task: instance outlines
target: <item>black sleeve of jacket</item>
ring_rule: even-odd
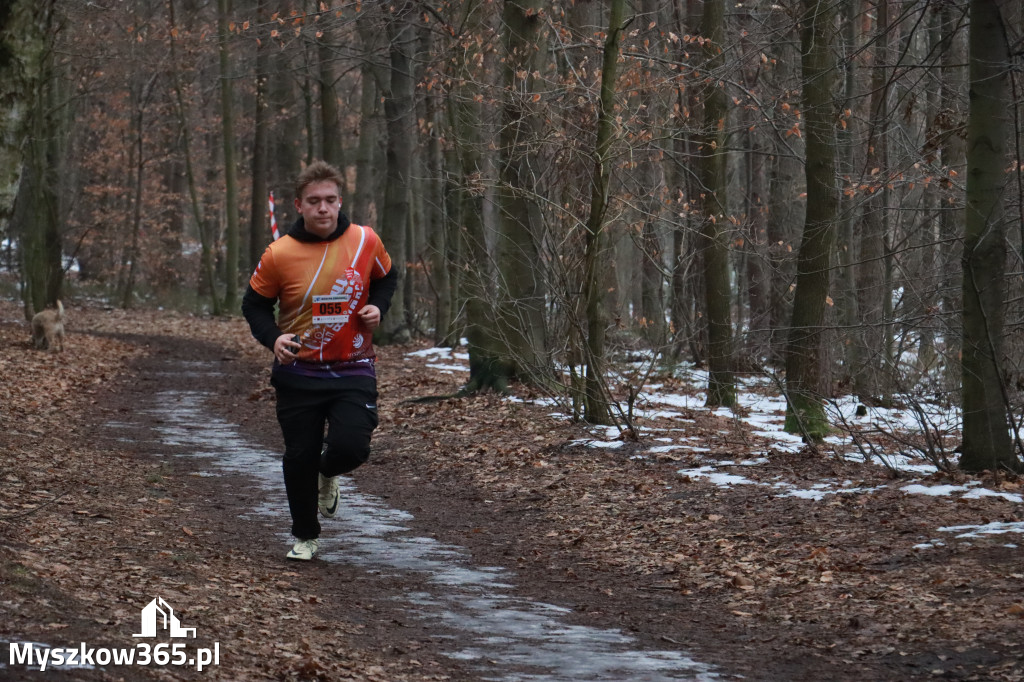
[[[257,293],[250,285],[244,294],[241,307],[243,315],[248,323],[253,337],[263,345],[272,350],[276,339],[283,333],[277,325],[274,310],[276,299],[267,298]]]
[[[382,317],[386,314],[390,307],[392,298],[397,288],[398,280],[398,276],[396,268],[392,267],[390,271],[382,278],[371,280],[369,287],[368,299],[367,304],[376,306],[381,312]]]

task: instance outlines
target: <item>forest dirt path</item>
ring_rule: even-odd
[[[32,351],[14,305],[1,305],[0,364],[4,379],[0,447],[0,678],[90,680],[178,679],[467,680],[498,679],[696,679],[711,673],[722,679],[789,680],[1021,679],[1023,554],[1005,542],[954,543],[922,553],[912,547],[939,526],[1021,518],[1021,506],[990,498],[940,505],[889,489],[878,470],[792,457],[773,462],[779,474],[810,481],[827,473],[862,479],[878,491],[819,503],[770,495],[749,485],[726,489],[679,478],[679,463],[579,447],[580,428],[548,418],[546,409],[485,397],[413,405],[405,399],[454,391],[459,377],[439,373],[398,347],[380,351],[382,420],[371,461],[346,486],[347,513],[324,523],[324,559],[306,565],[285,562],[287,517],[274,484],[280,440],[266,379],[269,356],[250,339],[241,321],[84,309],[72,312],[67,352],[59,356]],[[190,666],[104,666],[35,672],[9,663],[9,643],[40,642],[55,647],[133,647],[143,606],[159,595],[198,633],[189,650],[219,645],[220,663],[199,673]]]

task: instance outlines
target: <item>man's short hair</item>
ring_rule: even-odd
[[[311,184],[328,181],[334,182],[340,192],[343,185],[343,177],[340,171],[334,166],[323,161],[317,161],[313,162],[300,173],[296,181],[295,188],[295,198],[301,200],[304,190]]]

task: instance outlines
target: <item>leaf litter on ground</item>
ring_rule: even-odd
[[[719,643],[747,642],[733,658],[739,669],[758,670],[759,662],[799,656],[904,671],[907,661],[962,679],[1024,680],[1019,664],[1024,626],[1022,551],[1013,540],[1024,517],[1018,480],[956,477],[922,468],[912,479],[893,479],[890,470],[841,452],[812,452],[780,430],[779,403],[762,385],[750,384],[742,416],[703,408],[699,385],[667,380],[646,398],[639,442],[571,423],[527,391],[517,400],[488,395],[406,405],[403,398],[454,393],[465,379],[463,352],[419,346],[381,349],[382,439],[402,461],[408,479],[445,479],[464,490],[467,503],[535,530],[509,559],[526,574],[556,571],[560,584],[593,594],[594,612],[615,599],[624,583],[697,613]],[[69,353],[53,354],[32,351],[16,305],[4,304],[0,336],[0,362],[5,378],[1,433],[5,463],[0,490],[0,572],[6,592],[0,604],[0,639],[69,631],[109,637],[137,617],[136,605],[155,589],[186,604],[208,638],[236,639],[252,649],[223,679],[445,679],[444,671],[418,669],[410,660],[335,640],[361,641],[359,624],[324,618],[302,586],[302,575],[287,574],[276,560],[239,562],[241,548],[209,556],[211,530],[193,521],[201,505],[183,496],[172,473],[133,470],[139,463],[75,438],[99,411],[105,385],[130,380],[130,361],[149,350],[133,338],[159,334],[216,342],[252,376],[251,388],[240,400],[262,406],[273,404],[264,373],[267,359],[240,321],[150,311],[82,310],[69,326]],[[717,645],[695,633],[669,629],[661,636],[712,650]],[[312,665],[302,651],[310,645],[339,652]],[[498,531],[480,522],[465,537],[470,544]],[[945,495],[922,494],[914,485]]]

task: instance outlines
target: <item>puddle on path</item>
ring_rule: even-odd
[[[414,517],[406,512],[389,508],[381,498],[361,493],[351,482],[341,479],[342,504],[337,517],[325,524],[320,560],[362,566],[368,573],[391,577],[414,576],[417,588],[397,597],[410,615],[437,624],[450,642],[446,655],[479,668],[481,679],[507,682],[709,680],[718,677],[709,666],[697,662],[681,652],[641,650],[636,639],[619,630],[573,625],[565,619],[571,610],[517,596],[510,572],[502,568],[473,566],[468,550],[415,534],[405,523]],[[154,445],[181,448],[192,456],[208,458],[221,470],[255,477],[265,494],[253,513],[279,519],[281,528],[287,528],[287,505],[283,490],[279,455],[245,441],[235,426],[212,415],[205,402],[213,397],[201,392],[166,391],[153,395],[153,403],[139,410],[159,420]],[[216,377],[196,371],[196,385],[204,385]],[[290,539],[286,532],[280,536],[284,548]]]

